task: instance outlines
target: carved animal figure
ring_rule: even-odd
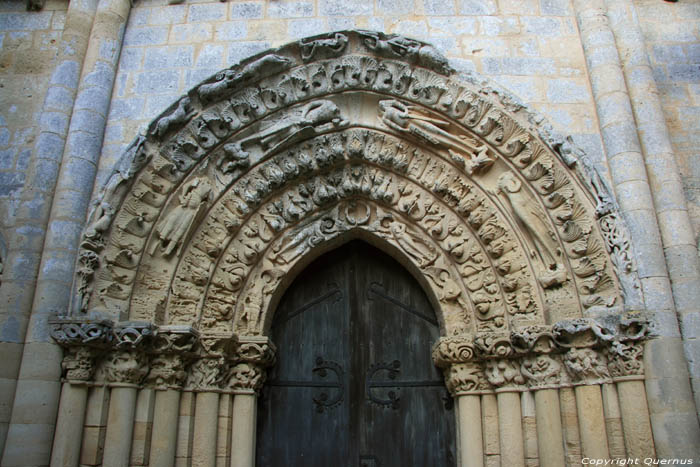
[[[308,40],[302,39],[299,43],[303,60],[308,61],[312,59],[317,55],[322,55],[325,59],[339,55],[344,50],[348,43],[348,39],[346,35],[340,33],[336,33],[331,37],[322,39]]]
[[[191,105],[191,101],[189,97],[183,97],[178,101],[178,105],[173,111],[157,120],[149,130],[150,134],[155,136],[160,140],[162,140],[164,136],[176,127],[184,124],[193,116],[195,112]]]
[[[433,47],[398,35],[383,36],[378,33],[368,31],[364,31],[359,34],[365,38],[363,42],[368,49],[381,56],[389,58],[401,58],[411,61],[416,64],[433,70],[438,73],[445,75],[449,75],[452,70],[449,66],[447,59]]]
[[[199,87],[198,92],[201,101],[206,104],[221,97],[226,91],[231,89],[240,84],[255,79],[259,79],[270,74],[279,72],[291,67],[292,61],[288,58],[278,55],[270,54],[262,57],[244,66],[240,71],[232,70],[227,70],[216,75],[216,82],[204,84]]]

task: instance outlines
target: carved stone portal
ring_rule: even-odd
[[[361,237],[393,255],[419,278],[435,307],[444,336],[508,332],[597,313],[617,313],[638,302],[637,277],[625,231],[602,183],[570,144],[533,123],[530,113],[512,98],[455,73],[431,46],[405,38],[361,31],[337,33],[301,40],[226,69],[190,91],[150,125],[148,132],[131,145],[90,218],[83,239],[72,310],[77,315],[192,327],[204,335],[265,335],[276,303],[296,273],[316,256],[352,238]],[[634,349],[621,341],[611,357],[618,367],[634,365]],[[524,377],[531,379],[546,371],[543,359],[530,361]],[[162,384],[181,385],[180,377],[158,377]],[[489,364],[492,380],[506,369]],[[559,365],[574,366],[573,356]]]

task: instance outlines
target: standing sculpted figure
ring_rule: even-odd
[[[169,256],[175,249],[179,249],[195,221],[196,217],[200,213],[200,209],[205,206],[209,199],[211,191],[211,187],[209,183],[206,179],[196,178],[185,185],[182,192],[179,197],[179,203],[161,222],[156,229],[156,234],[159,241],[154,242],[149,252],[152,256],[159,245],[164,256]]]
[[[546,288],[563,283],[566,279],[566,270],[559,260],[561,252],[554,235],[544,219],[546,215],[537,208],[537,203],[522,187],[522,182],[516,176],[509,172],[505,172],[497,179],[498,192],[504,195],[515,219],[528,235],[534,247],[531,257],[539,257],[545,267],[539,278],[541,285]]]
[[[494,161],[488,154],[488,148],[484,145],[479,145],[476,140],[463,134],[453,134],[449,132],[450,122],[432,117],[424,113],[417,107],[405,104],[397,100],[381,100],[379,104],[379,115],[383,123],[392,130],[403,133],[407,133],[430,144],[446,149],[452,158],[456,160],[467,160],[472,173],[478,173],[488,170]]]

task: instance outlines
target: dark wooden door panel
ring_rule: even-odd
[[[362,242],[353,242],[326,255],[307,268],[295,281],[280,303],[273,322],[272,337],[278,348],[278,364],[271,370],[260,400],[258,430],[257,464],[266,467],[350,466],[389,467],[454,465],[454,416],[445,401],[446,392],[441,377],[430,358],[430,347],[439,336],[437,322],[425,294],[410,274],[391,258]]]

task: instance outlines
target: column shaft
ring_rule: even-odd
[[[567,465],[581,464],[581,448],[580,433],[578,425],[578,418],[574,390],[569,387],[559,389],[559,394],[562,426],[564,438],[565,455]]]
[[[616,459],[622,459],[626,458],[623,430],[617,391],[614,384],[608,383],[601,386],[606,429],[608,438],[609,449],[611,458]]]
[[[609,452],[607,438],[605,427],[605,421],[601,391],[600,386],[596,385],[578,386],[575,389],[577,412],[579,424],[583,457],[594,459],[609,459]]]
[[[495,394],[484,394],[481,399],[482,411],[482,433],[484,441],[484,461],[486,466],[500,465],[500,451],[499,428],[498,404]]]
[[[84,385],[73,385],[67,382],[63,384],[56,427],[56,435],[54,439],[51,458],[51,467],[72,467],[79,465],[81,444],[87,403],[88,387]]]
[[[233,425],[231,444],[232,459],[231,467],[255,467],[256,422],[257,420],[257,396],[252,392],[250,393],[239,393],[234,396],[232,421]]]
[[[484,463],[482,428],[480,423],[481,417],[481,404],[479,395],[459,395],[457,398],[457,405],[459,413],[459,437],[460,463],[461,467],[483,467]]]
[[[559,395],[557,389],[541,389],[534,392],[536,411],[536,416],[537,436],[540,466],[544,467],[555,467],[565,465],[564,448]]]
[[[137,389],[130,387],[114,387],[111,390],[109,411],[103,458],[103,465],[113,467],[129,467],[130,463],[130,455],[137,395]]]
[[[643,381],[638,380],[636,381],[621,381],[617,383],[617,387],[626,447],[628,456],[634,458],[656,458],[655,446],[651,428],[645,388]]]
[[[218,420],[218,413],[219,393],[213,392],[198,392],[196,396],[193,446],[192,455],[192,467],[215,467],[216,463],[217,430]]]
[[[512,467],[524,467],[524,451],[522,425],[521,405],[519,392],[502,392],[497,394],[500,445],[501,461],[501,465]]]
[[[172,389],[156,391],[153,425],[153,431],[149,463],[150,467],[169,467],[174,465],[177,442],[178,421],[180,398],[180,391]]]

